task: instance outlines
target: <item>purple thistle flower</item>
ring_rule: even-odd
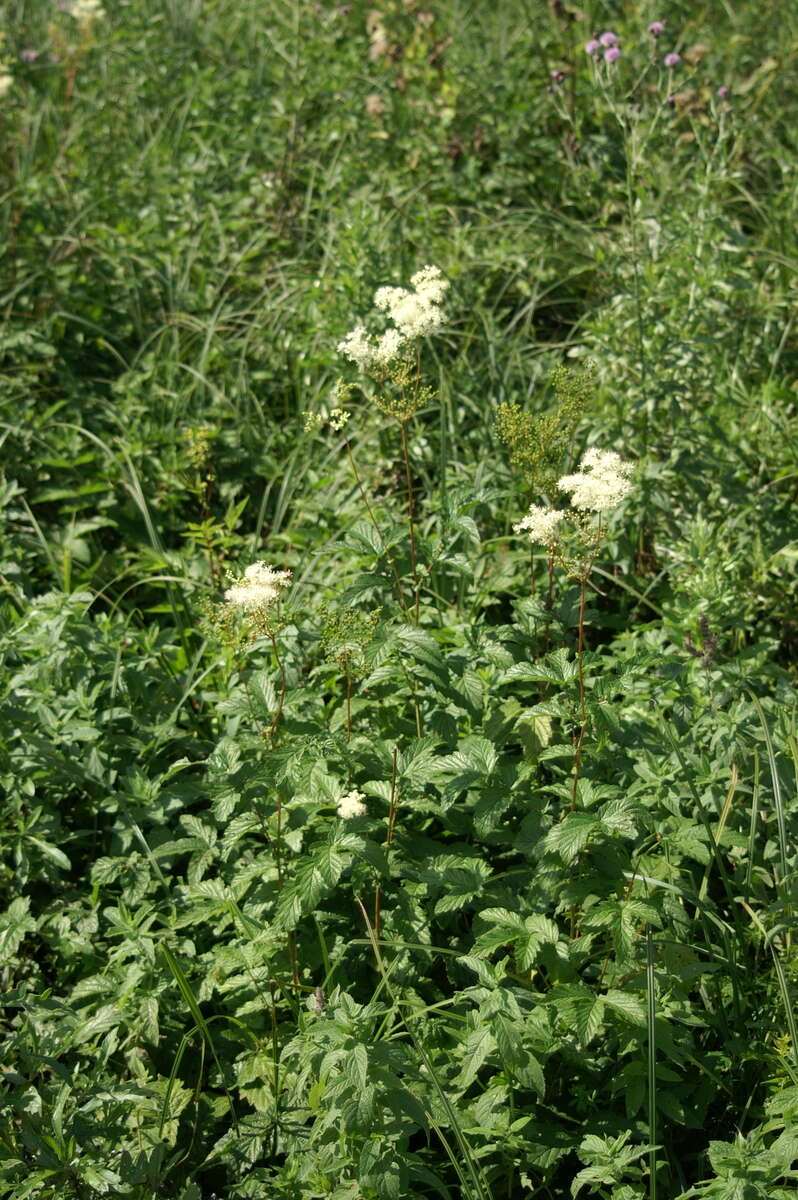
[[[670,69],[678,65],[681,61],[681,56],[675,52],[670,52],[664,56],[663,62],[666,67]]]
[[[599,40],[601,45],[605,47],[612,47],[616,45],[619,39],[615,32],[607,31],[600,35]]]
[[[597,39],[593,38],[585,44],[585,51],[590,55],[595,55],[600,48],[600,43]]]
[[[564,73],[560,70],[556,69],[552,69],[550,72],[550,77],[554,85],[561,84],[564,79]]]
[[[666,98],[666,103],[671,107],[675,107],[676,100],[675,95],[671,93]]]
[[[616,61],[621,55],[621,50],[618,46],[614,45],[606,49],[604,53],[604,59],[606,63],[610,64]]]
[[[20,60],[26,63],[34,63],[38,58],[40,52],[34,49],[24,49],[19,53]]]
[[[730,93],[730,89],[725,85],[721,85],[717,90],[717,96],[720,98],[724,98],[728,97]]]
[[[648,32],[652,37],[657,38],[665,31],[665,23],[662,21],[652,21],[648,27]]]

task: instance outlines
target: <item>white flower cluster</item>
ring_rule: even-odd
[[[270,606],[279,599],[282,592],[289,584],[291,577],[291,570],[279,570],[259,561],[247,567],[242,578],[225,591],[225,599],[235,607],[250,611],[263,609]]]
[[[441,306],[448,284],[437,267],[425,266],[411,278],[411,290],[399,287],[381,287],[376,293],[374,299],[375,307],[388,313],[403,338],[411,339],[425,335],[437,329],[443,324],[444,316]]]
[[[518,534],[527,533],[532,542],[552,547],[556,541],[556,528],[564,515],[562,511],[532,504],[525,518],[513,526],[514,532]]]
[[[633,490],[629,477],[633,470],[633,464],[623,461],[617,453],[590,448],[581,459],[581,472],[561,477],[556,484],[559,490],[570,494],[572,507],[583,512],[603,513],[617,506]],[[557,526],[566,514],[561,510],[532,504],[525,518],[513,526],[515,534],[527,533],[531,541],[554,550],[557,540]]]
[[[337,810],[337,814],[341,819],[346,820],[366,815],[367,811],[367,807],[363,802],[365,799],[365,795],[357,790],[352,790],[341,798],[338,804]]]
[[[105,16],[105,12],[99,0],[74,0],[70,11],[71,15],[80,25],[88,26],[95,20],[101,19]]]
[[[394,326],[374,340],[363,325],[359,323],[337,346],[338,351],[362,369],[386,365],[398,355],[405,342],[423,336],[440,328],[445,319],[441,304],[449,285],[437,267],[425,266],[411,278],[411,289],[399,287],[380,287],[375,294],[374,302],[376,309],[387,313]]]
[[[629,478],[633,469],[633,464],[623,461],[617,453],[593,448],[586,452],[582,459],[580,472],[560,478],[557,485],[560,491],[570,493],[572,506],[578,510],[602,513],[616,507],[633,489]]]
[[[14,77],[10,69],[11,64],[9,59],[4,55],[0,54],[0,98],[5,97],[12,87],[14,82]],[[4,32],[0,31],[0,51],[4,46],[5,40],[5,36]]]

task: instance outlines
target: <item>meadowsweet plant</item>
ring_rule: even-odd
[[[561,476],[556,483],[557,490],[570,501],[570,508],[564,509],[533,504],[526,515],[514,527],[515,533],[545,547],[550,561],[560,566],[579,585],[579,604],[577,626],[578,727],[574,737],[574,761],[572,777],[571,808],[575,808],[587,719],[585,684],[585,617],[587,585],[607,530],[607,518],[632,492],[632,464],[623,460],[616,452],[591,448],[583,455],[578,472]]]
[[[270,725],[263,737],[272,744],[284,707],[286,691],[285,668],[279,651],[278,636],[287,619],[280,602],[292,578],[292,571],[274,567],[262,561],[249,564],[240,577],[228,572],[228,585],[224,592],[224,602],[207,604],[204,613],[204,627],[234,652],[239,662],[239,670],[243,671],[242,653],[265,638],[269,639],[280,679],[279,693]]]
[[[346,821],[365,816],[368,810],[367,806],[364,802],[366,798],[364,794],[356,790],[353,790],[341,797],[338,803],[337,810],[337,814],[341,820]]]
[[[796,5],[585,5],[573,0],[431,5],[421,0],[359,4],[240,0],[144,5],[35,0],[8,6],[2,221],[5,272],[0,360],[0,1200],[562,1200],[785,1200],[795,1196],[798,1095],[795,922],[798,830],[795,307],[798,189],[786,186],[798,101],[787,49],[798,41]]]
[[[272,620],[272,612],[283,591],[287,588],[291,578],[291,571],[275,568],[261,561],[249,565],[240,578],[234,578],[224,594],[224,598],[232,608],[245,614],[252,621],[253,629],[259,634],[273,632],[275,625]]]
[[[384,327],[372,334],[364,323],[358,323],[338,344],[338,351],[371,380],[372,386],[368,394],[378,409],[399,423],[406,489],[410,566],[413,586],[413,612],[415,623],[419,623],[421,586],[415,520],[415,503],[407,426],[412,417],[433,398],[433,390],[422,381],[421,340],[438,331],[445,322],[443,303],[449,285],[437,266],[425,266],[412,276],[409,287],[382,286],[375,293],[371,324]],[[353,462],[355,476],[360,484],[360,477]]]
[[[364,373],[372,376],[378,386],[371,397],[376,405],[401,423],[407,422],[431,397],[431,391],[421,384],[418,340],[440,330],[445,320],[442,304],[449,285],[437,267],[426,266],[412,277],[409,288],[389,286],[379,288],[374,295],[374,323],[379,323],[382,313],[391,324],[380,333],[371,334],[364,323],[357,324],[338,344],[338,352],[352,362]]]
[[[367,612],[357,609],[338,611],[322,606],[318,614],[322,625],[321,650],[327,660],[333,662],[343,671],[346,681],[346,730],[347,740],[351,739],[352,721],[352,700],[353,678],[356,672],[365,666],[365,650],[372,640],[379,624],[381,608]]]

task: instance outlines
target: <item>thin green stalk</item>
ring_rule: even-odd
[[[771,778],[779,839],[779,860],[782,886],[787,876],[788,871],[787,862],[787,839],[786,822],[780,780],[769,725],[760,701],[756,695],[749,693],[757,711],[765,739],[766,749]]]
[[[271,743],[273,744],[276,730],[284,708],[286,692],[286,678],[284,666],[278,648],[276,636],[273,630],[269,630],[273,651],[280,675],[280,688],[277,707],[268,731],[268,735]]]
[[[414,512],[414,495],[410,462],[407,425],[406,421],[400,421],[402,449],[405,470],[407,493],[407,508],[411,570],[413,580],[415,624],[419,624],[420,600],[420,585],[417,564],[417,553]]]
[[[346,739],[348,744],[351,740],[351,732],[352,726],[351,713],[352,681],[348,658],[345,665],[346,688]]]
[[[791,1044],[791,1048],[796,1067],[798,1069],[798,1025],[796,1024],[795,1013],[786,977],[780,957],[769,933],[757,915],[744,899],[738,898],[741,905],[753,923],[763,936],[772,956],[785,1012],[785,1016]]]
[[[461,1182],[465,1197],[478,1197],[482,1200],[490,1200],[490,1190],[464,1136],[455,1111],[437,1076],[432,1062],[423,1045],[406,1017],[400,1014],[400,1019],[408,1033],[432,1083],[449,1120],[461,1156],[466,1168],[466,1174],[430,1110],[427,1106],[427,1115],[441,1142]],[[389,981],[379,943],[362,901],[356,898],[363,917],[376,963],[386,989],[398,1012],[397,999]]]
[[[760,759],[758,750],[754,748],[754,774],[752,790],[752,802],[748,843],[748,858],[745,882],[745,899],[749,898],[751,893],[751,883],[753,866],[760,791]]]
[[[394,558],[386,544],[382,530],[371,505],[365,485],[358,470],[348,438],[344,434],[344,442],[354,479],[357,485],[367,513],[373,527],[382,546],[393,577],[399,603],[406,612],[408,611],[404,605],[401,582]]]
[[[392,772],[387,831],[385,845],[388,852],[392,843],[397,810],[398,806],[397,802],[398,750],[395,746],[392,753]],[[375,893],[374,922],[375,937],[379,939],[380,929],[381,905],[381,885],[378,879]]]
[[[161,943],[160,950],[201,1035],[205,1042],[213,1058],[219,1073],[221,1084],[226,1094],[236,1132],[240,1130],[232,1096],[224,1082],[224,1071],[217,1055],[207,1022],[198,1005],[194,994],[182,969],[167,945]]]
[[[656,1006],[653,941],[650,927],[646,928],[646,977],[647,999],[647,1044],[648,1048],[647,1063],[648,1089],[649,1157],[649,1200],[656,1200],[657,1192],[657,1166],[656,1151],[657,1129],[656,1098]]]
[[[576,806],[577,786],[581,768],[582,750],[586,727],[586,718],[584,668],[585,638],[584,629],[586,586],[586,580],[583,575],[579,581],[580,591],[577,654],[579,697],[579,718],[580,724],[574,747],[574,758],[572,778],[571,803],[571,811],[575,810]]]
[[[273,1088],[275,1111],[275,1120],[272,1131],[272,1157],[277,1153],[277,1144],[278,1128],[277,1117],[279,1109],[280,1082],[279,1061],[279,1047],[276,1002],[276,982],[272,979],[269,984],[271,1003],[271,1030],[272,1042],[273,1076],[272,1084]]]

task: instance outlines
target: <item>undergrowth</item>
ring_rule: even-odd
[[[9,0],[2,5],[0,472],[0,1196],[13,1200],[318,1198],[776,1200],[796,1192],[798,1104],[796,824],[798,820],[796,302],[796,13],[790,6],[507,2],[178,3]]]

